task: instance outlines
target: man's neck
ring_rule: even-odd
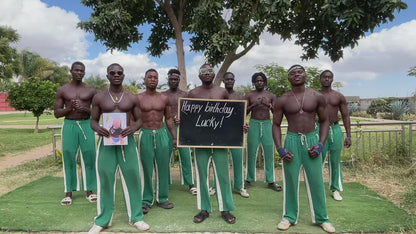
[[[110,90],[114,93],[122,92],[123,90],[123,86],[121,85],[112,85],[110,84],[109,90]]]
[[[330,87],[326,87],[322,86],[321,88],[321,92],[324,93],[328,93],[332,91],[332,88]]]
[[[157,92],[158,91],[154,88],[152,88],[146,87],[146,91],[145,92],[149,94],[156,94]]]
[[[305,89],[306,89],[304,85],[300,85],[302,86],[292,86],[291,90],[296,93],[300,93],[305,91]]]
[[[235,91],[234,92],[233,88],[226,88],[227,92],[230,94],[234,93]]]
[[[79,80],[72,80],[71,83],[72,85],[77,86],[81,86],[83,84],[82,80],[77,81]]]

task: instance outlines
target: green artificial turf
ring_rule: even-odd
[[[193,223],[193,216],[198,212],[196,198],[189,193],[186,186],[181,185],[175,180],[170,189],[170,201],[174,202],[175,208],[167,211],[154,205],[148,214],[144,216],[144,221],[151,225],[151,232],[215,232],[266,233],[279,232],[276,228],[282,216],[282,208],[283,194],[266,188],[266,184],[262,182],[256,182],[249,190],[250,198],[244,198],[235,193],[233,197],[237,209],[233,213],[237,218],[237,222],[232,225],[226,223],[220,216],[216,199],[212,195],[213,212],[203,223],[197,224]],[[59,177],[43,177],[0,197],[0,226],[2,230],[21,231],[45,231],[49,230],[78,232],[83,231],[88,231],[96,214],[96,205],[88,202],[85,198],[85,192],[75,192],[73,198],[73,206],[61,206],[60,201],[63,197],[63,179]],[[346,183],[343,195],[345,199],[341,202],[337,202],[330,198],[327,190],[327,207],[330,220],[339,232],[380,232],[416,229],[415,218],[366,187],[358,183]],[[303,181],[300,186],[300,213],[297,225],[290,228],[290,232],[303,233],[324,233],[320,227],[312,224]],[[106,231],[117,232],[136,232],[137,230],[128,224],[120,181],[118,181],[117,187],[115,211],[113,219],[113,225]]]

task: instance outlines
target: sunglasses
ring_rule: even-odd
[[[117,73],[119,76],[123,75],[123,71],[119,71],[115,72],[116,71],[110,71],[109,74],[113,76]]]
[[[200,69],[199,70],[199,74],[213,74],[214,73],[214,69],[212,68],[202,68]]]

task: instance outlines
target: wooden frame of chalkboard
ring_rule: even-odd
[[[180,124],[177,133],[177,147],[208,148],[245,148],[246,144],[243,128],[246,118],[247,100],[212,99],[178,98],[178,109]]]

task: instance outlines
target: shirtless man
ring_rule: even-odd
[[[178,88],[180,80],[180,74],[179,70],[175,69],[170,69],[168,72],[168,83],[169,89],[163,93],[169,97],[169,103],[171,107],[171,114],[174,120],[178,117],[178,98],[183,97],[187,97],[188,93]],[[181,183],[189,186],[189,192],[195,196],[197,194],[197,190],[194,186],[193,170],[192,163],[191,152],[189,147],[179,147],[178,150],[179,159],[181,171]],[[171,158],[174,157],[174,152],[172,146],[169,151],[171,152]],[[171,143],[173,139],[169,133],[168,135]],[[175,124],[175,132],[177,132],[177,128]],[[170,143],[169,147],[173,144]]]
[[[233,175],[234,189],[236,189],[242,197],[249,197],[248,191],[244,188],[244,175],[243,170],[244,168],[243,163],[244,153],[242,148],[231,148],[230,151],[232,157],[233,169]],[[229,99],[238,100],[245,100],[244,95],[237,92],[233,89],[235,81],[235,75],[231,72],[226,72],[223,78],[223,82],[227,91],[229,95]]]
[[[329,70],[325,70],[320,74],[321,88],[321,92],[324,96],[327,104],[326,108],[329,120],[329,132],[322,155],[323,163],[325,160],[326,155],[329,150],[328,159],[329,163],[328,164],[330,177],[329,184],[333,199],[340,202],[343,199],[339,192],[343,192],[343,179],[341,167],[341,154],[343,138],[343,133],[338,121],[338,111],[340,111],[347,137],[345,139],[344,146],[348,148],[351,146],[351,131],[350,120],[348,112],[347,103],[344,95],[332,89],[333,73]]]
[[[176,151],[176,136],[172,117],[170,112],[171,108],[168,96],[162,93],[156,91],[158,83],[158,72],[154,69],[148,69],[145,74],[145,81],[146,90],[138,95],[139,105],[141,110],[143,126],[139,135],[139,143],[140,157],[143,167],[144,184],[143,195],[143,203],[142,208],[144,214],[148,213],[154,201],[153,178],[153,170],[156,169],[156,204],[165,209],[171,209],[175,205],[168,200],[169,190],[170,150],[171,148]],[[169,145],[169,134],[164,126],[163,118],[165,118],[166,124],[169,131],[173,138],[172,141],[173,146]]]
[[[277,101],[274,106],[273,119],[273,134],[274,142],[283,161],[284,183],[284,194],[283,217],[281,221],[278,225],[278,229],[283,230],[289,229],[291,225],[297,224],[299,209],[298,201],[299,177],[302,169],[305,179],[312,216],[312,222],[321,226],[326,232],[335,233],[335,228],[329,223],[326,208],[325,191],[323,179],[322,164],[322,158],[321,153],[323,149],[323,145],[327,137],[329,125],[326,110],[326,103],[323,95],[311,89],[305,87],[306,77],[305,69],[299,65],[293,65],[288,71],[291,90],[283,94]],[[288,122],[288,128],[284,146],[282,144],[282,138],[281,125],[284,114]],[[315,128],[315,116],[318,115],[320,127],[319,136]]]
[[[85,67],[83,63],[77,61],[72,64],[71,69],[72,81],[57,90],[54,108],[54,114],[56,118],[65,117],[62,132],[62,152],[65,198],[62,198],[61,205],[72,205],[72,191],[80,191],[80,187],[77,169],[77,152],[80,151],[83,188],[87,192],[86,197],[89,202],[96,202],[97,197],[92,190],[96,190],[97,185],[96,180],[95,164],[96,150],[95,135],[90,126],[90,118],[91,112],[90,108],[92,100],[97,91],[94,88],[85,84],[82,80],[85,74]]]
[[[99,93],[94,97],[92,105],[91,124],[92,129],[99,135],[97,161],[97,181],[99,185],[98,192],[97,210],[98,214],[94,220],[94,224],[89,233],[98,233],[107,227],[111,225],[114,209],[114,199],[117,168],[119,167],[128,214],[130,224],[140,230],[146,230],[151,229],[149,225],[143,221],[143,215],[141,207],[142,203],[142,193],[140,173],[139,169],[140,165],[137,148],[137,144],[133,135],[140,128],[141,124],[140,111],[137,98],[134,94],[123,88],[122,84],[125,77],[123,67],[117,63],[113,63],[107,67],[107,78],[110,83],[109,88]],[[126,127],[120,133],[122,137],[127,137],[127,145],[104,145],[103,138],[107,138],[111,137],[110,131],[99,124],[100,118],[103,113],[126,113]]]
[[[235,223],[236,219],[234,215],[229,212],[235,209],[235,207],[232,196],[231,182],[229,176],[229,170],[228,153],[226,148],[194,148],[194,158],[196,166],[197,184],[197,203],[198,207],[201,211],[196,215],[194,217],[193,221],[196,223],[201,223],[207,218],[212,211],[212,205],[210,199],[208,174],[209,176],[209,164],[212,159],[216,184],[217,192],[217,198],[221,215],[226,222],[231,224]],[[195,88],[188,93],[188,98],[217,99],[228,99],[229,97],[228,93],[225,89],[213,84],[213,81],[215,76],[214,69],[209,64],[205,64],[200,67],[199,75],[202,85]]]
[[[268,184],[268,188],[269,188],[275,191],[281,191],[282,187],[275,183],[274,156],[275,150],[273,142],[272,129],[272,124],[270,118],[270,112],[272,111],[273,105],[276,101],[276,96],[268,91],[264,90],[267,83],[267,78],[264,73],[260,72],[258,73],[254,73],[252,77],[252,83],[256,89],[246,94],[246,98],[248,102],[247,113],[251,113],[247,138],[247,149],[246,172],[245,188],[249,188],[252,182],[256,181],[256,165],[258,148],[260,144],[263,150],[265,179]]]

